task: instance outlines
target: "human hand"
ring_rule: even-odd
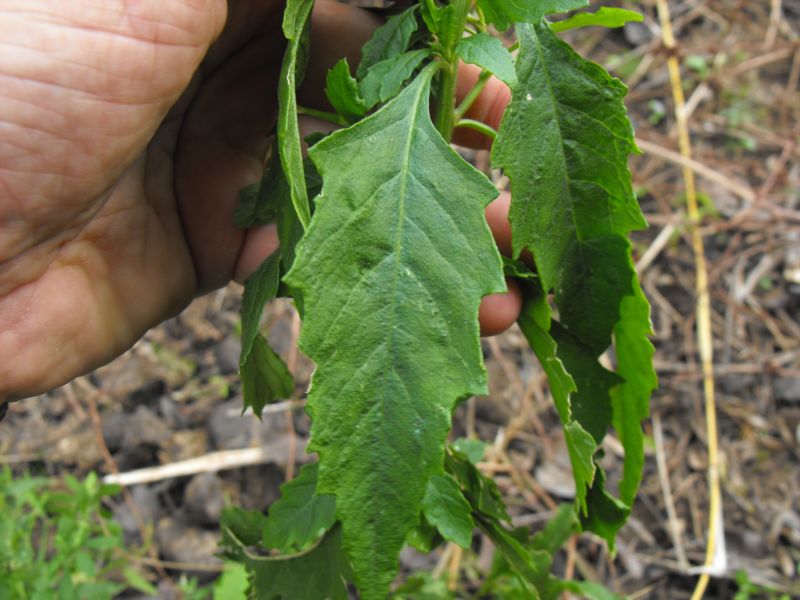
[[[268,137],[276,119],[276,85],[283,50],[280,1],[179,0],[168,4],[117,0],[55,3],[39,0],[0,0],[0,40],[7,49],[0,56],[0,403],[46,391],[119,355],[154,325],[184,308],[195,296],[226,284],[232,278],[242,280],[278,246],[273,227],[241,232],[231,219],[239,188],[259,179]],[[344,54],[355,64],[360,47],[377,24],[372,15],[329,2],[319,2],[315,11],[313,56],[305,88],[310,104],[321,97],[325,70]],[[481,313],[482,324],[509,326],[519,309],[518,295],[485,298]],[[493,82],[471,110],[474,119],[484,106],[501,106],[488,95],[508,93]]]

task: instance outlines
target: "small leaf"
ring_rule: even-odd
[[[296,555],[272,557],[268,557],[250,554],[230,530],[224,529],[223,534],[229,541],[229,549],[227,555],[238,562],[244,563],[251,575],[251,588],[257,592],[256,598],[271,600],[348,600],[346,580],[350,577],[350,568],[341,546],[341,527],[336,526],[312,548]]]
[[[477,439],[459,438],[452,443],[453,450],[462,454],[474,465],[476,465],[483,459],[487,445],[487,443]]]
[[[363,47],[361,52],[362,56],[357,71],[358,78],[363,79],[371,68],[376,64],[403,53],[408,49],[412,36],[417,30],[419,26],[416,16],[416,5],[399,14],[391,17],[380,27],[375,31],[370,39]]]
[[[517,79],[512,56],[499,39],[487,33],[478,33],[469,37],[463,38],[456,44],[456,53],[464,62],[477,65],[483,69],[488,71],[510,86],[516,84]]]
[[[316,495],[318,463],[310,463],[301,468],[297,477],[281,486],[281,498],[271,505],[263,532],[263,540],[265,547],[278,550],[282,553],[288,553],[302,549],[316,540],[335,524],[335,499],[332,495]]]
[[[588,6],[590,0],[478,0],[478,5],[483,12],[488,23],[494,24],[499,30],[504,31],[516,22],[538,24],[542,17],[548,14],[562,13]]]
[[[451,476],[433,476],[428,483],[422,506],[426,519],[435,526],[446,540],[454,542],[466,549],[471,545],[474,524],[470,512],[470,506],[464,497],[457,482]]]
[[[555,556],[559,549],[566,543],[568,539],[575,531],[577,526],[577,522],[574,507],[570,504],[562,504],[559,507],[555,516],[549,520],[544,529],[534,536],[531,543],[531,547],[536,550],[542,550],[546,552],[551,556]]]
[[[213,600],[223,600],[242,599],[247,597],[247,592],[249,584],[245,565],[228,561],[222,574],[214,584]],[[158,595],[156,591],[153,595]]]
[[[297,216],[304,228],[308,226],[310,219],[310,208],[306,189],[298,120],[296,90],[303,73],[308,54],[310,16],[315,0],[288,0],[284,13],[283,30],[288,43],[284,57],[278,87],[279,106],[277,132],[281,163],[289,186],[292,203]]]
[[[246,363],[260,328],[260,322],[265,304],[276,297],[278,291],[280,276],[280,251],[267,258],[251,276],[246,281],[241,310],[242,328],[242,345],[240,357],[240,367]]]
[[[403,54],[395,55],[373,66],[359,84],[359,91],[367,107],[371,109],[378,103],[385,102],[395,96],[400,90],[404,82],[409,79],[414,72],[431,53],[427,50],[415,50]]]
[[[260,511],[252,510],[246,510],[239,508],[226,508],[221,515],[220,524],[222,529],[230,530],[237,539],[243,544],[247,546],[253,546],[261,541],[264,527],[266,523],[266,518]]]
[[[424,21],[429,32],[433,34],[438,34],[440,26],[440,14],[441,8],[435,4],[435,0],[423,0],[420,5],[421,14],[423,21]]]
[[[560,32],[576,28],[591,26],[601,26],[611,28],[616,28],[624,26],[628,22],[639,22],[643,21],[643,15],[637,12],[625,9],[602,6],[595,13],[584,12],[578,13],[564,20],[551,23],[550,28],[556,32]]]
[[[351,76],[347,60],[343,58],[327,73],[327,86],[325,92],[331,104],[339,115],[343,117],[349,122],[353,122],[364,115],[367,111],[367,106],[359,93],[357,80]]]
[[[265,406],[278,400],[290,397],[294,389],[294,382],[291,374],[283,361],[268,344],[266,340],[261,334],[257,334],[246,362],[240,366],[240,372],[245,407],[251,407],[254,413],[260,417]]]
[[[538,281],[538,274],[536,273],[522,261],[518,259],[511,259],[507,257],[503,257],[504,276],[511,277],[527,280]]]
[[[437,544],[443,541],[436,528],[430,524],[423,514],[420,517],[420,523],[409,531],[406,536],[406,543],[423,553],[427,554],[433,550]]]

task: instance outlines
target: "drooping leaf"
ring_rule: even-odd
[[[512,56],[499,39],[487,33],[478,33],[462,39],[456,44],[456,53],[464,62],[477,65],[490,72],[510,86],[516,84],[516,74]]]
[[[501,31],[508,29],[512,23],[519,22],[537,24],[544,15],[562,13],[588,6],[590,0],[477,0],[479,6],[483,12],[487,21],[493,24]]]
[[[576,14],[564,20],[555,22],[551,24],[551,29],[556,32],[560,32],[576,28],[591,26],[601,26],[611,28],[616,28],[624,26],[628,22],[639,22],[643,21],[643,15],[637,12],[621,8],[601,6],[595,13],[581,12]]]
[[[261,600],[348,600],[348,595],[346,582],[351,576],[350,568],[341,546],[341,527],[335,526],[314,546],[310,549],[294,555],[270,557],[251,554],[230,529],[223,529],[223,535],[226,541],[225,552],[227,557],[244,564],[251,575],[251,597]]]
[[[403,53],[408,49],[412,37],[419,27],[416,15],[417,6],[413,6],[405,11],[388,19],[385,24],[378,28],[367,43],[363,46],[361,60],[357,69],[357,77],[362,80],[369,70],[376,64]]]
[[[263,335],[257,334],[253,342],[252,349],[246,360],[240,368],[244,406],[252,408],[253,412],[260,417],[265,406],[280,399],[289,398],[294,390],[294,382],[291,374],[282,359],[269,345]]]
[[[435,526],[445,539],[456,543],[465,549],[470,547],[472,539],[472,533],[475,526],[470,513],[470,506],[462,494],[459,484],[452,477],[435,475],[428,482],[427,489],[422,504],[424,514],[429,523]]]
[[[576,503],[582,514],[588,510],[586,499],[588,489],[594,480],[595,472],[594,456],[598,446],[593,437],[576,421],[572,412],[571,397],[577,390],[574,379],[567,371],[557,353],[557,343],[550,333],[551,324],[550,308],[539,284],[527,283],[525,287],[525,299],[518,323],[547,376],[555,405],[564,429],[564,433],[576,487]]]
[[[367,106],[359,92],[357,80],[350,73],[350,69],[346,58],[342,58],[328,73],[327,78],[326,95],[337,113],[351,123],[367,113]]]
[[[242,345],[240,357],[240,366],[245,364],[249,356],[254,342],[259,332],[261,318],[265,304],[277,296],[280,279],[280,251],[267,258],[251,276],[246,280],[241,310],[242,332]]]
[[[435,70],[432,66],[378,112],[348,129],[333,133],[309,151],[324,180],[312,226],[298,247],[298,257],[286,280],[302,292],[305,303],[305,321],[300,346],[317,365],[307,407],[313,419],[311,448],[320,454],[319,492],[335,494],[337,514],[343,525],[345,546],[352,561],[362,598],[384,598],[397,567],[397,556],[407,531],[416,523],[429,477],[441,473],[445,439],[456,400],[486,389],[478,334],[477,311],[481,296],[504,289],[500,260],[483,215],[484,206],[498,193],[485,177],[462,160],[435,130],[429,115],[430,84]]]
[[[277,133],[280,157],[286,179],[289,185],[292,203],[300,223],[306,228],[310,221],[310,210],[303,169],[303,161],[297,109],[296,89],[302,79],[308,55],[310,15],[315,0],[288,0],[285,8],[283,20],[283,31],[288,43],[283,62],[278,87],[279,107]]]
[[[528,337],[548,373],[565,430],[578,488],[577,502],[583,513],[582,522],[613,543],[613,533],[623,521],[622,511],[604,489],[602,473],[598,477],[587,463],[591,447],[603,436],[610,414],[615,426],[629,430],[630,452],[635,455],[640,425],[653,385],[652,369],[644,364],[651,357],[646,302],[638,290],[627,237],[629,231],[646,226],[632,190],[627,164],[628,154],[637,151],[623,102],[625,86],[596,65],[581,58],[544,24],[518,26],[521,49],[516,66],[519,79],[493,150],[494,164],[505,168],[515,190],[510,212],[515,256],[526,248],[532,251],[543,291],[554,290],[560,324],[549,328],[549,308],[540,296]],[[629,365],[618,373],[626,382],[615,381],[594,363],[614,340],[618,362]],[[631,499],[642,468],[635,456],[628,461],[626,497]],[[536,328],[545,332],[548,337],[536,339]],[[595,439],[587,440],[579,431],[591,432]],[[539,131],[537,136],[524,135],[520,132]]]
[[[381,102],[385,102],[395,96],[400,90],[403,85],[430,54],[429,50],[422,49],[395,55],[373,66],[359,84],[359,92],[369,110]]]
[[[255,414],[260,416],[264,406],[280,398],[289,397],[294,389],[294,381],[284,362],[269,346],[266,340],[259,331],[260,321],[264,306],[270,300],[276,297],[279,286],[281,259],[281,252],[277,251],[262,263],[260,267],[246,282],[242,308],[242,347],[240,357],[240,369],[244,406],[252,408]]]
[[[270,506],[268,517],[263,530],[263,540],[265,547],[278,550],[282,553],[288,553],[302,549],[316,540],[335,524],[335,500],[333,496],[316,494],[318,475],[318,463],[310,463],[301,468],[296,478],[281,486],[281,498]]]
[[[455,598],[454,593],[448,590],[447,583],[443,578],[436,578],[431,574],[426,572],[423,572],[410,576],[402,585],[397,588],[392,596],[392,600],[452,600]]]
[[[626,233],[646,226],[633,193],[627,163],[629,153],[637,151],[623,102],[626,87],[596,64],[583,60],[544,25],[518,27],[521,45],[517,66],[520,84],[512,89],[512,98],[493,149],[493,163],[504,168],[515,188],[511,207],[512,245],[516,257],[525,248],[532,250],[544,290],[555,289],[563,326],[599,354],[610,344],[612,329],[618,320],[621,298],[632,293]],[[541,135],[529,136],[527,131],[540,131]]]

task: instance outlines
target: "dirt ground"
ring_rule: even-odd
[[[800,0],[719,1],[674,1],[670,3],[681,57],[693,151],[703,216],[701,225],[709,271],[726,558],[726,575],[712,579],[707,598],[733,598],[737,570],[745,570],[750,580],[800,598],[800,468],[800,93]],[[277,488],[301,463],[309,426],[301,405],[313,365],[295,350],[299,324],[291,304],[282,300],[269,305],[264,319],[270,342],[297,375],[296,397],[270,408],[262,424],[251,415],[241,416],[240,384],[237,375],[240,287],[235,285],[195,301],[184,313],[148,333],[132,350],[107,366],[45,396],[12,405],[0,432],[0,465],[49,474],[128,471],[173,463],[212,452],[257,449],[255,463],[214,473],[169,477],[129,487],[116,512],[132,544],[151,538],[159,558],[174,576],[183,569],[209,579],[220,567],[215,556],[219,511],[228,503],[263,509],[277,497]],[[631,159],[634,183],[652,228],[635,236],[635,249],[645,292],[651,301],[660,388],[653,398],[643,483],[633,516],[620,535],[617,556],[612,559],[602,543],[588,534],[572,542],[556,562],[558,572],[605,582],[611,589],[638,598],[688,599],[697,577],[688,568],[703,563],[708,525],[707,440],[701,375],[695,335],[695,258],[689,239],[672,98],[654,1],[621,4],[645,12],[645,22],[614,31],[585,29],[570,38],[581,53],[603,64],[630,85],[629,105],[644,155]],[[484,342],[492,393],[469,402],[455,414],[455,434],[473,433],[492,443],[484,469],[495,474],[518,524],[539,528],[560,502],[570,501],[574,494],[566,451],[542,372],[517,329]],[[609,435],[604,462],[612,479],[621,472],[620,443]],[[441,557],[403,554],[407,569],[436,567]],[[487,564],[489,549],[465,561]],[[485,167],[488,158],[479,152],[474,162]]]

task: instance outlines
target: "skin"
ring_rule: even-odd
[[[152,326],[181,311],[193,298],[235,280],[243,281],[278,245],[274,227],[244,231],[235,228],[231,219],[239,189],[259,179],[268,135],[276,120],[276,85],[284,43],[280,28],[282,2],[265,0],[176,0],[166,3],[149,0],[0,0],[0,233],[0,403],[45,392],[103,364],[125,351]],[[379,22],[373,14],[320,0],[315,10],[313,55],[301,95],[301,103],[323,107],[324,73],[342,55],[356,64],[361,46]],[[511,283],[509,294],[486,297],[480,310],[483,333],[501,332],[516,319],[521,301],[518,287]],[[468,115],[496,127],[510,96],[503,84],[493,79]],[[507,198],[486,213],[505,253]],[[486,148],[487,140],[471,132],[457,132],[456,142]],[[463,95],[477,76],[475,69],[465,67],[459,89]]]

